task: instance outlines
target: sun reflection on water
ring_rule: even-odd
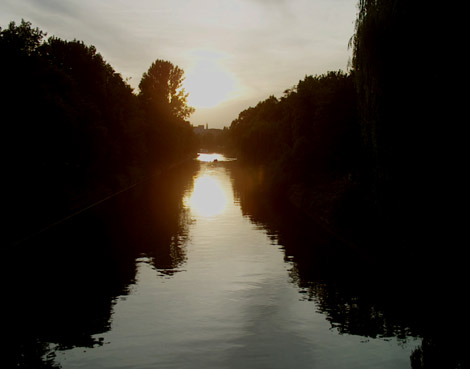
[[[213,217],[222,214],[226,209],[228,202],[228,196],[219,179],[215,175],[211,175],[211,173],[205,173],[195,179],[192,191],[185,199],[185,203],[190,209],[192,213],[202,217]]]
[[[225,160],[224,156],[220,154],[216,153],[199,153],[198,156],[197,160],[203,162],[211,162]]]

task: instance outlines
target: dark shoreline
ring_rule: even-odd
[[[112,190],[108,188],[103,191],[99,189],[90,190],[87,195],[85,190],[82,196],[78,196],[78,200],[65,211],[60,214],[49,214],[50,221],[45,224],[38,221],[39,225],[28,224],[25,228],[23,236],[10,241],[8,247],[15,247],[81,214],[123,193],[132,189],[137,186],[152,180],[168,171],[185,164],[193,160],[194,156],[177,161],[168,165],[163,168],[155,169],[153,173],[140,176],[137,178],[115,179],[122,185],[120,188]]]

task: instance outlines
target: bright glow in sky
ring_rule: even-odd
[[[228,68],[224,66],[224,56],[207,50],[194,50],[193,55],[192,64],[185,71],[186,78],[184,82],[184,89],[189,93],[188,104],[197,108],[211,108],[216,106],[222,102],[231,99],[236,98],[237,94],[242,94],[242,89],[237,82],[237,78]]]
[[[156,59],[167,60],[183,69],[186,75],[185,90],[190,93],[189,102],[197,109],[190,119],[193,125],[208,123],[211,128],[227,127],[239,112],[272,95],[281,96],[283,91],[295,85],[307,75],[321,74],[338,69],[346,70],[351,54],[347,44],[354,31],[354,23],[357,13],[356,0],[108,0],[1,0],[0,5],[0,26],[5,29],[11,20],[19,24],[22,18],[49,34],[68,40],[78,39],[89,45],[94,45],[108,63],[136,89],[143,74]]]

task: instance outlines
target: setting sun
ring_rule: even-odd
[[[220,54],[208,51],[198,51],[193,54],[195,57],[194,65],[188,69],[184,83],[184,87],[187,93],[189,93],[188,100],[189,105],[198,108],[208,108],[213,107],[230,98],[236,90],[236,81],[234,77],[224,66],[222,62],[223,58]]]

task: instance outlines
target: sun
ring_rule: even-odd
[[[236,89],[236,81],[232,74],[223,66],[223,57],[219,54],[212,52],[204,51],[194,52],[193,66],[189,69],[186,77],[183,83],[185,91],[189,94],[188,99],[188,104],[196,108],[208,108],[213,107],[231,98]]]

